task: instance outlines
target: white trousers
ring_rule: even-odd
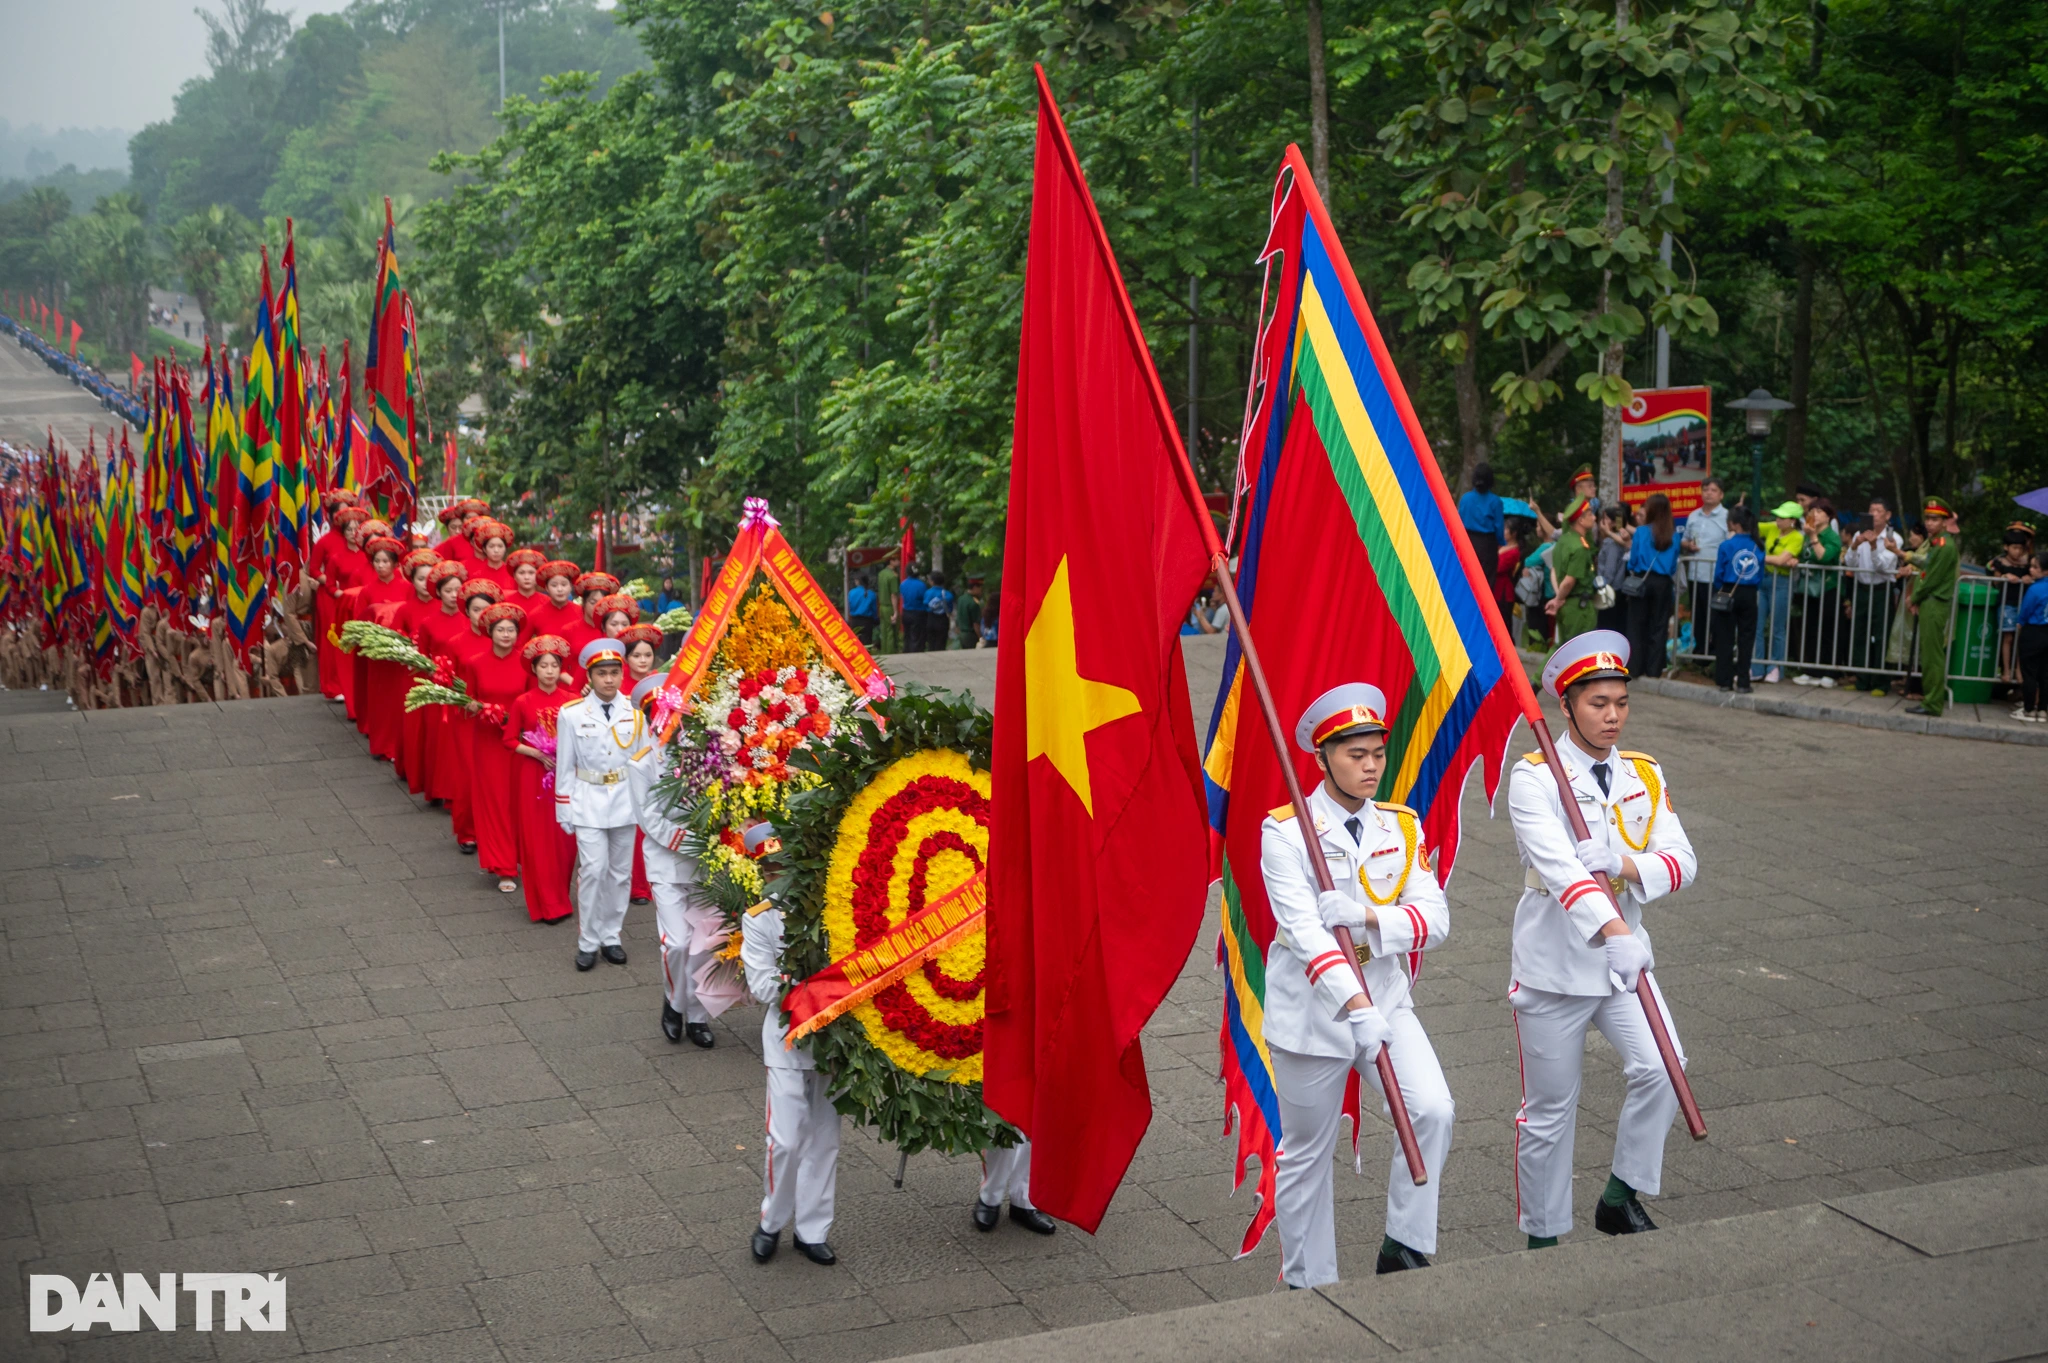
[[[987,1149],[982,1152],[983,1175],[980,1183],[979,1200],[986,1205],[1000,1207],[1006,1198],[1013,1207],[1034,1210],[1029,1194],[1030,1170],[1030,1142],[1026,1139],[1010,1149]]]
[[[630,825],[614,828],[576,827],[579,942],[579,951],[596,952],[601,946],[619,944],[628,906],[635,827]]]
[[[1352,1063],[1338,1058],[1310,1056],[1270,1047],[1282,1125],[1276,1176],[1276,1221],[1281,1237],[1283,1280],[1295,1287],[1312,1287],[1338,1281],[1335,1228],[1333,1157],[1341,1124],[1343,1099]],[[1444,1165],[1451,1142],[1455,1106],[1432,1045],[1412,1008],[1404,1003],[1385,1016],[1391,1032],[1390,1053],[1428,1175],[1425,1185],[1415,1186],[1396,1140],[1388,1181],[1385,1235],[1423,1254],[1436,1253],[1438,1206]],[[1375,1093],[1382,1093],[1376,1065],[1357,1065]]]
[[[1572,1230],[1574,1139],[1587,1028],[1596,1025],[1620,1056],[1627,1089],[1618,1118],[1612,1172],[1638,1192],[1649,1195],[1659,1194],[1665,1142],[1679,1105],[1636,994],[1619,991],[1605,996],[1560,995],[1516,983],[1509,992],[1520,1056],[1523,1100],[1516,1126],[1516,1186],[1519,1226],[1526,1234],[1539,1237],[1560,1236]],[[1685,1052],[1661,993],[1654,994],[1682,1064]]]
[[[688,913],[686,887],[680,884],[653,882],[651,886],[662,957],[666,999],[670,1007],[683,1015],[687,1023],[709,1023],[711,1015],[697,998],[694,975],[711,953],[690,954],[689,948],[694,936]]]
[[[767,1067],[766,1149],[761,1227],[777,1233],[794,1221],[795,1235],[809,1244],[826,1241],[834,1216],[837,1162],[842,1122],[828,1095],[829,1078],[818,1071]]]

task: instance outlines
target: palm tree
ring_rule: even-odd
[[[170,254],[187,291],[193,295],[203,315],[202,328],[207,339],[222,342],[225,334],[220,309],[231,291],[235,259],[250,251],[254,232],[249,221],[231,207],[215,204],[176,223],[169,232]]]

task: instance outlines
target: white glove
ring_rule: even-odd
[[[1588,872],[1595,875],[1605,875],[1611,878],[1620,876],[1622,869],[1621,858],[1604,839],[1589,838],[1578,843],[1576,849],[1578,859]]]
[[[1350,1011],[1347,1016],[1354,1040],[1356,1059],[1367,1064],[1375,1063],[1380,1050],[1391,1038],[1390,1030],[1383,1016],[1375,1006]]]
[[[1633,993],[1637,988],[1641,972],[1653,966],[1653,957],[1650,949],[1641,936],[1632,933],[1618,934],[1604,937],[1604,949],[1607,966],[1621,981],[1624,988]]]
[[[1365,906],[1356,902],[1340,890],[1333,889],[1319,893],[1318,908],[1325,926],[1331,929],[1341,926],[1353,929],[1361,929],[1366,925]]]

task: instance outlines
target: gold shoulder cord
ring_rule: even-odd
[[[1408,815],[1397,816],[1404,838],[1404,862],[1399,878],[1387,898],[1381,898],[1372,889],[1367,868],[1361,865],[1359,880],[1368,900],[1377,906],[1389,906],[1398,902],[1414,864],[1418,835],[1418,820]]]
[[[608,732],[616,747],[623,751],[630,751],[639,741],[642,731],[642,719],[638,708],[634,707],[632,711],[633,717],[633,728],[625,742],[619,742],[615,725],[607,725]]]
[[[1613,808],[1613,815],[1616,826],[1624,842],[1632,851],[1641,852],[1648,850],[1657,816],[1661,790],[1654,763],[1642,758],[1632,758],[1632,763],[1645,786],[1650,803],[1650,812],[1640,843],[1629,836],[1619,802]]]

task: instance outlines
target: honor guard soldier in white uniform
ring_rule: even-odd
[[[670,1043],[680,1043],[685,1036],[700,1049],[715,1045],[709,1012],[697,997],[695,978],[711,952],[690,953],[698,917],[717,915],[713,908],[691,904],[692,889],[699,881],[699,864],[680,849],[688,831],[670,818],[667,802],[656,792],[669,751],[651,734],[645,755],[630,764],[628,782],[642,840],[645,869],[652,892],[664,974],[664,994],[660,1026]],[[644,713],[648,697],[665,685],[666,676],[657,671],[638,682],[631,696],[635,709]]]
[[[987,1232],[994,1230],[998,1222],[1004,1200],[1009,1199],[1011,1221],[1037,1234],[1050,1235],[1056,1232],[1056,1223],[1053,1218],[1034,1207],[1029,1198],[1031,1143],[1027,1139],[1008,1149],[988,1148],[981,1153],[983,1172],[972,1220],[977,1230]]]
[[[609,963],[622,966],[628,959],[620,937],[627,910],[636,819],[628,772],[632,762],[645,757],[653,741],[641,714],[619,690],[624,673],[624,650],[617,640],[605,638],[586,643],[578,659],[590,686],[586,694],[564,704],[559,711],[555,771],[557,823],[576,837],[578,865],[578,970],[592,969],[600,952]]]
[[[1626,1083],[1610,1178],[1595,1213],[1594,1227],[1610,1235],[1655,1230],[1636,1195],[1659,1193],[1665,1141],[1680,1104],[1634,991],[1654,959],[1642,912],[1647,904],[1695,881],[1696,861],[1658,764],[1649,756],[1616,748],[1627,715],[1629,642],[1615,631],[1597,630],[1560,645],[1544,669],[1543,688],[1560,701],[1568,733],[1555,747],[1591,836],[1575,844],[1554,776],[1538,752],[1515,764],[1508,788],[1511,820],[1526,878],[1514,920],[1510,994],[1521,1061],[1523,1100],[1516,1128],[1517,1217],[1532,1249],[1547,1247],[1572,1229],[1573,1147],[1586,1029],[1596,1025],[1619,1054]],[[1680,1057],[1677,1027],[1651,981],[1651,989]],[[1619,894],[1619,915],[1594,878],[1609,876]]]
[[[1442,945],[1449,933],[1448,903],[1434,876],[1415,813],[1404,806],[1373,802],[1386,757],[1385,697],[1377,687],[1355,682],[1329,690],[1307,709],[1294,732],[1298,747],[1315,755],[1324,776],[1306,801],[1313,829],[1302,830],[1292,805],[1275,808],[1263,824],[1261,870],[1277,928],[1267,955],[1264,1037],[1271,1056],[1282,1124],[1276,1181],[1276,1217],[1282,1240],[1282,1277],[1291,1288],[1311,1287],[1338,1281],[1332,1160],[1349,1072],[1355,1067],[1384,1098],[1375,1060],[1381,1046],[1388,1046],[1429,1179],[1416,1186],[1397,1144],[1388,1183],[1385,1235],[1376,1263],[1378,1274],[1425,1267],[1437,1246],[1437,1215],[1442,1172],[1451,1140],[1454,1106],[1436,1055],[1412,1005],[1412,985],[1424,952]],[[1361,954],[1370,1002],[1332,935],[1336,926],[1348,927]],[[1324,857],[1335,889],[1320,893],[1309,856]]]
[[[747,987],[766,1007],[762,1036],[767,1095],[764,1193],[759,1220],[750,1245],[756,1262],[767,1262],[777,1251],[782,1229],[789,1225],[796,1250],[817,1264],[832,1265],[837,1257],[827,1241],[835,1210],[837,1161],[841,1136],[841,1119],[830,1097],[830,1076],[817,1071],[806,1040],[786,1046],[787,1027],[781,1003],[784,981],[778,964],[785,943],[782,911],[762,901],[744,919],[741,958]],[[743,835],[749,853],[756,856],[773,829],[764,822],[748,826]]]

